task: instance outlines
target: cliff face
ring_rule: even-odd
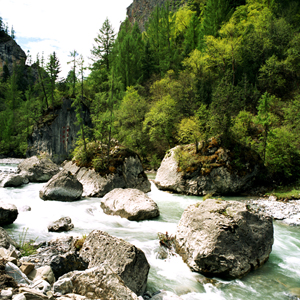
[[[79,125],[76,125],[77,122],[75,109],[71,106],[72,100],[68,99],[64,99],[61,108],[55,110],[54,113],[52,111],[43,117],[43,121],[36,125],[31,136],[28,140],[28,144],[27,157],[46,154],[50,156],[55,163],[60,163],[69,157],[70,152],[75,148],[75,142],[77,134],[79,130]],[[91,126],[90,114],[88,108],[84,106],[83,109],[83,118],[86,126]]]
[[[168,0],[134,0],[132,4],[127,8],[127,14],[128,18],[133,25],[136,21],[138,23],[139,27],[142,32],[145,30],[145,25],[148,19],[156,6],[161,6],[168,2],[166,1]],[[170,0],[172,1],[167,1],[169,2],[171,7],[177,8],[183,5],[188,1],[186,0]]]
[[[2,31],[2,36],[0,33],[0,74],[2,73],[2,69],[5,64],[7,64],[8,69],[10,73],[11,74],[13,70],[13,65],[15,61],[17,65],[22,63],[25,64],[26,59],[26,55],[25,53],[17,43],[11,38],[7,36],[4,36],[4,34]]]

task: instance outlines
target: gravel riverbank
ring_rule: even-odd
[[[275,220],[281,220],[282,222],[292,226],[300,226],[300,200],[293,200],[286,202],[276,200],[276,197],[271,196],[267,199],[248,200],[248,202],[251,206],[251,208],[257,211],[262,212],[273,218]]]

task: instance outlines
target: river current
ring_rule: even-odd
[[[208,280],[202,275],[192,272],[177,254],[164,260],[158,258],[159,242],[157,236],[158,232],[175,235],[177,224],[185,208],[191,204],[202,201],[202,197],[178,195],[172,194],[158,190],[155,185],[151,182],[151,191],[147,194],[158,204],[160,211],[160,217],[154,220],[137,222],[114,216],[105,215],[100,207],[101,198],[87,198],[74,202],[44,201],[39,198],[39,191],[43,185],[39,183],[31,183],[19,188],[0,188],[0,200],[15,204],[20,211],[17,220],[11,225],[4,227],[14,239],[18,242],[22,236],[22,232],[27,230],[26,238],[41,241],[49,240],[65,235],[81,236],[90,232],[95,229],[103,230],[114,236],[121,238],[135,245],[143,250],[151,267],[148,278],[147,290],[153,292],[163,289],[174,292],[185,300],[262,299],[297,299],[296,295],[300,296],[300,228],[293,227],[274,221],[275,240],[269,260],[263,267],[238,280],[227,281],[216,278]],[[75,228],[67,233],[49,233],[47,227],[49,223],[64,216],[70,216]],[[0,170],[15,169],[16,165],[0,165]],[[23,206],[31,206],[31,211],[22,211]],[[226,200],[243,200],[243,198],[226,198]]]

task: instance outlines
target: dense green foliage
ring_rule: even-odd
[[[75,50],[72,56],[72,69],[64,82],[58,83],[50,65],[56,66],[51,56],[46,66],[42,60],[37,60],[29,69],[38,71],[38,77],[21,86],[18,66],[8,78],[3,70],[0,88],[0,120],[2,131],[0,135],[1,153],[7,153],[13,149],[16,153],[24,153],[27,135],[36,118],[45,110],[57,104],[61,96],[74,96],[77,102],[83,101],[90,106],[94,125],[91,139],[100,141],[101,145],[108,145],[107,154],[102,155],[108,159],[110,142],[115,139],[125,146],[138,152],[146,164],[154,168],[169,148],[181,143],[194,143],[196,152],[199,141],[222,135],[225,140],[235,140],[259,154],[269,172],[270,178],[281,181],[299,178],[300,164],[300,89],[300,3],[292,0],[238,0],[234,1],[216,0],[189,0],[188,4],[176,10],[169,5],[156,8],[145,27],[145,32],[140,32],[138,25],[125,20],[116,36],[108,19],[102,24],[92,49],[93,63],[88,77],[77,80]]]

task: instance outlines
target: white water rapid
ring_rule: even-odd
[[[159,242],[157,236],[158,232],[175,234],[177,224],[185,208],[189,205],[198,201],[202,201],[202,197],[195,197],[172,194],[158,190],[152,182],[152,190],[148,195],[158,204],[161,216],[156,220],[137,222],[114,216],[105,215],[100,207],[101,198],[87,198],[80,201],[72,202],[44,201],[39,198],[39,191],[44,184],[31,184],[18,188],[0,188],[0,200],[15,204],[19,210],[18,217],[14,224],[4,227],[15,240],[19,241],[22,231],[28,228],[27,239],[36,239],[40,241],[49,240],[64,235],[76,235],[81,236],[88,233],[94,229],[99,229],[105,231],[114,236],[124,239],[142,249],[146,255],[151,267],[148,279],[147,291],[154,292],[161,289],[174,292],[185,300],[262,299],[294,299],[298,298],[292,295],[300,295],[300,228],[292,227],[274,221],[275,240],[269,261],[261,268],[249,274],[241,280],[224,281],[216,278],[212,280],[206,280],[204,276],[191,272],[179,256],[174,256],[165,260],[158,259],[157,254],[159,247]],[[72,231],[65,233],[48,233],[47,228],[49,223],[64,216],[70,216],[75,227]],[[16,165],[5,165],[1,164],[0,170],[16,168]],[[26,205],[31,206],[31,211],[22,212],[21,208]],[[242,198],[234,198],[234,200],[242,200]]]

